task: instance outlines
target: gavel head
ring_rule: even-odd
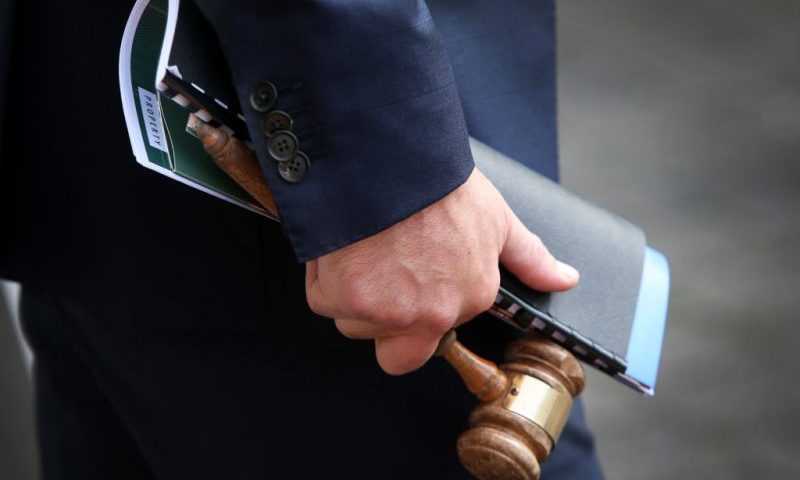
[[[536,336],[517,339],[506,348],[505,361],[500,367],[508,379],[505,393],[490,401],[482,403],[474,409],[469,418],[471,428],[459,436],[457,447],[461,463],[479,480],[538,480],[540,473],[540,464],[551,452],[565,424],[572,405],[572,399],[583,390],[585,383],[584,373],[578,361],[565,349],[549,340]]]

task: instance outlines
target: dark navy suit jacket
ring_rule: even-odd
[[[467,125],[474,136],[552,176],[556,171],[556,154],[553,13],[552,2],[433,1],[429,7],[422,0],[279,2],[201,0],[199,4],[215,27],[227,57],[256,148],[275,194],[285,231],[300,261],[310,259],[386,228],[447,194],[465,180],[473,168],[467,141]],[[289,85],[302,81],[303,89],[279,97],[277,109],[305,108],[311,112],[303,127],[317,129],[315,138],[304,140],[312,162],[311,172],[299,185],[281,181],[258,127],[261,115],[249,105],[249,93],[260,80]]]
[[[117,55],[124,25],[133,1],[0,1],[0,276],[20,281],[27,288],[63,296],[85,309],[73,326],[82,358],[151,466],[167,478],[212,478],[235,462],[241,470],[297,478],[349,471],[351,479],[393,464],[385,478],[448,478],[460,475],[452,444],[474,402],[445,364],[434,361],[414,374],[392,379],[377,369],[370,344],[344,340],[327,320],[312,315],[304,301],[302,260],[314,258],[388,227],[449,193],[466,179],[473,167],[466,138],[469,134],[552,178],[557,176],[554,11],[552,0],[383,0],[313,1],[201,0],[197,2],[214,27],[225,52],[256,149],[275,194],[283,221],[280,226],[139,167],[133,160],[121,110],[117,80]],[[279,94],[279,106],[307,111],[298,124],[314,133],[300,140],[312,161],[308,176],[295,185],[280,180],[259,130],[260,114],[248,105],[252,87],[265,79],[280,86],[302,82],[302,89]],[[551,478],[597,478],[599,472],[590,437],[578,407],[545,471]],[[479,319],[464,328],[465,343],[496,360],[513,333],[493,320]],[[347,451],[360,451],[361,472],[345,462]],[[167,456],[176,459],[191,455],[202,462],[170,465]],[[195,435],[197,418],[206,418],[207,437]],[[312,463],[298,457],[307,446],[317,452]],[[286,405],[275,390],[297,392]],[[48,352],[42,347],[38,369],[47,369]]]

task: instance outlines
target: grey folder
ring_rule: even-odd
[[[523,285],[510,273],[502,271],[500,292],[491,313],[522,330],[539,332],[552,338],[569,349],[585,362],[615,377],[642,393],[653,394],[665,323],[668,294],[668,267],[663,256],[647,246],[644,233],[633,224],[579,197],[568,190],[472,138],[471,145],[476,165],[495,185],[524,224],[541,238],[556,257],[576,267],[582,273],[579,285],[570,291],[551,294],[537,292]]]

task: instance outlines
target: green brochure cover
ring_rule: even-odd
[[[199,140],[185,128],[192,109],[178,103],[179,99],[171,98],[159,91],[159,63],[161,59],[170,59],[180,4],[179,0],[138,0],[134,6],[125,29],[120,50],[119,66],[120,86],[124,113],[135,158],[141,165],[207,193],[271,218],[269,214],[219,168],[204,150]],[[185,15],[180,18],[184,23],[192,21],[193,15]]]

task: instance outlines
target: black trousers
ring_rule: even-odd
[[[466,427],[466,418],[474,403],[458,379],[443,361],[435,359],[418,371],[400,378],[382,374],[374,362],[371,343],[342,339],[323,318],[319,327],[331,335],[288,335],[279,339],[255,318],[251,329],[243,329],[240,320],[220,318],[218,324],[192,327],[190,322],[150,318],[135,322],[101,316],[71,299],[24,285],[21,305],[24,331],[35,352],[35,375],[37,420],[43,479],[290,479],[323,478],[372,479],[445,479],[470,478],[458,463],[455,451],[455,436]],[[581,402],[577,403],[557,449],[545,464],[543,476],[546,480],[602,478],[590,435],[584,423]],[[462,339],[468,344],[491,344],[492,336],[505,336],[507,327],[481,318],[463,328]]]

